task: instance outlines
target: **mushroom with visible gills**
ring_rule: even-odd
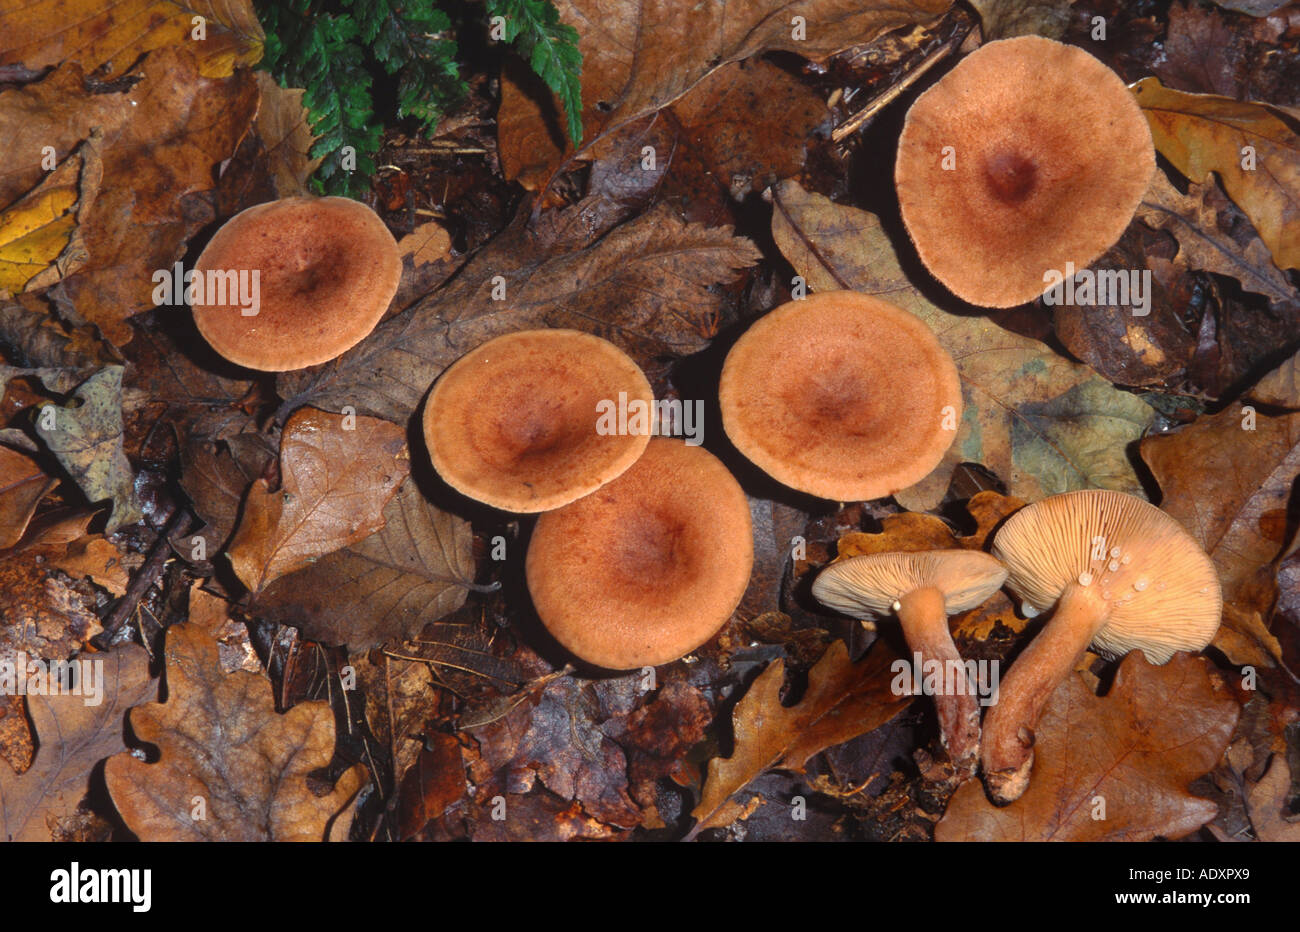
[[[891,552],[851,557],[828,566],[813,583],[812,594],[822,603],[852,617],[866,618],[893,612],[898,616],[909,647],[919,656],[925,671],[936,663],[943,672],[942,687],[933,697],[940,726],[941,740],[961,778],[973,775],[979,757],[980,723],[975,684],[968,682],[965,666],[951,636],[947,617],[973,608],[983,603],[1003,585],[1008,571],[991,555],[971,550],[939,550],[924,552]],[[953,682],[950,674],[959,672],[961,677]]]
[[[1176,651],[1199,651],[1210,643],[1220,623],[1223,599],[1214,563],[1176,520],[1140,498],[1116,491],[1086,490],[1055,495],[1017,511],[997,533],[991,550],[1009,570],[1008,586],[1025,602],[1026,614],[1038,614],[1055,606],[1054,614],[1004,676],[998,699],[985,718],[982,762],[987,792],[1001,804],[1020,798],[1027,786],[1033,761],[1034,728],[1049,697],[1078,662],[1090,644],[1105,655],[1119,656],[1138,648],[1154,665],[1166,663]]]

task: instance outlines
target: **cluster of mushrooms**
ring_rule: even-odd
[[[428,394],[421,423],[433,466],[448,485],[466,496],[508,512],[538,514],[526,556],[526,581],[539,617],[563,648],[596,667],[623,671],[682,658],[714,636],[738,607],[753,570],[749,500],[727,468],[710,452],[646,429],[599,432],[598,407],[622,398],[654,411],[652,388],[635,361],[606,340],[570,329],[511,332],[482,344],[445,370]],[[1020,598],[1025,615],[1054,614],[1014,663],[982,725],[973,686],[934,696],[942,740],[958,772],[967,777],[981,764],[990,796],[1007,803],[1024,793],[1033,759],[1034,727],[1049,696],[1091,647],[1112,656],[1140,649],[1153,664],[1208,645],[1220,621],[1221,591],[1211,560],[1177,522],[1140,498],[1112,491],[1084,490],[1053,496],[1020,509],[995,533],[990,552],[957,551],[883,553],[837,560],[819,574],[811,592],[831,609],[862,619],[895,614],[909,645],[925,662],[960,663],[947,618],[980,605],[1005,584]],[[1117,75],[1082,50],[1034,36],[986,43],[919,98],[908,113],[897,156],[896,183],[905,225],[929,271],[961,298],[989,308],[1021,304],[1043,294],[1045,269],[1085,268],[1121,235],[1149,181],[1155,164],[1148,124]],[[923,321],[877,297],[839,290],[783,304],[754,323],[728,354],[718,383],[724,429],[738,450],[777,481],[813,496],[843,502],[888,497],[929,475],[953,442],[964,404],[954,361]],[[402,272],[398,249],[385,225],[363,204],[340,198],[291,198],[247,209],[221,228],[198,259],[198,271],[253,267],[262,271],[261,313],[247,318],[227,305],[194,305],[196,325],[218,353],[243,366],[276,372],[326,362],[358,343],[388,310]],[[1030,96],[1057,108],[1023,107]]]

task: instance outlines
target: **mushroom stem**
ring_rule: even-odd
[[[920,655],[923,673],[934,661],[942,673],[939,690],[932,696],[940,727],[941,740],[961,780],[965,780],[974,774],[979,754],[980,738],[980,721],[978,704],[973,686],[966,675],[964,662],[954,643],[949,629],[943,593],[938,588],[926,587],[911,591],[900,599],[897,612],[905,638],[912,651]],[[959,681],[949,673],[959,669],[961,673]]]
[[[985,720],[982,760],[986,788],[995,803],[1006,804],[1018,799],[1026,789],[1033,762],[1034,729],[1048,699],[1077,663],[1107,620],[1107,605],[1088,587],[1073,583],[1066,587],[1057,603],[1053,617],[1018,657],[1002,683],[997,697]]]

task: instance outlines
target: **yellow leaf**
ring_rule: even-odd
[[[1300,268],[1300,138],[1269,106],[1250,102],[1242,102],[1216,95],[1184,93],[1166,88],[1155,78],[1145,78],[1132,88],[1149,122],[1156,148],[1185,176],[1196,183],[1207,183],[1210,171],[1218,174],[1231,199],[1246,213],[1280,268]],[[1252,148],[1254,169],[1243,166],[1251,164],[1251,153],[1246,147]]]
[[[262,58],[264,35],[250,0],[72,0],[36,0],[6,13],[0,41],[0,65],[21,64],[35,70],[66,61],[78,61],[87,73],[107,64],[109,77],[118,76],[148,51],[183,44],[193,46],[200,60],[200,73],[207,78],[228,77],[238,65],[251,66]]]

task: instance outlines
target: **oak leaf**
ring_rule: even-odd
[[[1180,652],[1164,666],[1153,666],[1136,650],[1123,659],[1107,696],[1096,697],[1078,673],[1071,673],[1052,695],[1035,730],[1035,757],[1029,788],[1021,798],[1005,808],[990,804],[979,781],[966,782],[955,793],[935,833],[936,841],[1138,841],[1186,836],[1215,817],[1218,806],[1187,791],[1187,784],[1211,770],[1225,752],[1238,718],[1239,706],[1211,675],[1207,660]]]
[[[383,511],[410,470],[403,431],[394,424],[373,418],[333,414],[303,407],[285,423],[280,452],[281,488],[273,493],[264,477],[255,481],[245,501],[243,516],[227,551],[238,577],[255,594],[278,578],[328,554],[362,540],[384,525]]]
[[[339,813],[364,782],[364,768],[358,765],[345,772],[331,791],[317,796],[307,776],[330,762],[335,746],[334,717],[329,705],[322,702],[299,702],[283,715],[276,714],[269,681],[247,672],[221,673],[217,642],[201,628],[185,623],[169,627],[166,637],[167,702],[141,705],[130,713],[130,724],[137,739],[158,746],[158,762],[149,764],[125,752],[108,759],[104,773],[112,799],[128,827],[143,841],[318,841],[324,839],[328,822]]]

